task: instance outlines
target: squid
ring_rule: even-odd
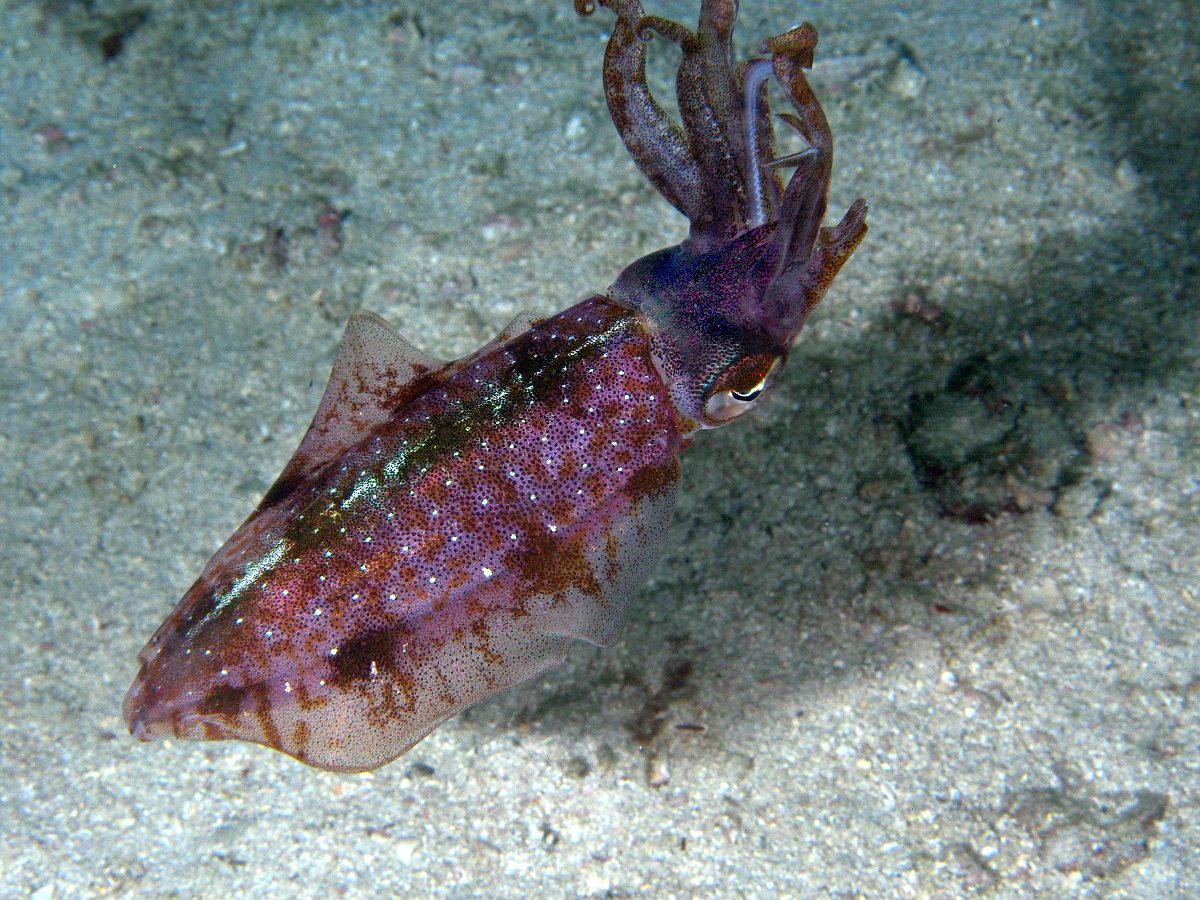
[[[140,653],[140,669],[124,702],[123,715],[135,739],[240,740],[265,745],[320,769],[354,773],[386,765],[469,705],[538,676],[564,658],[575,639],[605,647],[617,639],[628,604],[656,561],[674,508],[682,453],[699,431],[727,424],[759,406],[777,384],[806,319],[865,235],[867,203],[858,199],[835,226],[824,226],[834,146],[827,118],[806,79],[818,37],[807,23],[761,43],[762,56],[734,66],[730,55],[737,0],[703,0],[696,30],[644,13],[639,0],[598,0],[617,17],[604,57],[603,83],[611,118],[640,172],[691,224],[686,240],[629,264],[607,290],[544,320],[520,317],[484,348],[455,362],[432,358],[405,341],[378,316],[362,310],[349,319],[323,398],[297,451],[252,514],[212,559]],[[678,122],[667,115],[646,86],[645,55],[654,35],[679,45]],[[767,88],[773,79],[793,109],[777,117],[808,144],[803,151],[777,158]],[[573,0],[581,16],[596,11],[591,0]]]

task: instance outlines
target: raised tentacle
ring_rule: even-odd
[[[662,196],[692,222],[707,220],[711,207],[701,166],[692,153],[683,130],[667,115],[650,93],[645,76],[645,44],[638,32],[643,13],[640,0],[599,0],[600,4],[612,10],[618,18],[606,48],[603,71],[606,99],[612,120],[633,160]],[[596,6],[589,0],[574,0],[575,10],[582,15],[589,15]]]
[[[832,170],[833,139],[827,118],[802,70],[812,68],[814,51],[818,37],[815,27],[807,22],[777,37],[762,42],[762,51],[771,53],[775,75],[789,96],[799,115],[781,114],[782,118],[798,130],[808,143],[820,153],[824,169]]]
[[[831,152],[818,144],[790,157],[789,161],[797,166],[788,182],[780,215],[781,226],[774,238],[777,244],[787,243],[788,249],[781,253],[781,271],[797,261],[808,257],[816,244],[827,208],[828,191],[832,166]],[[792,125],[795,117],[781,116]]]
[[[740,192],[749,182],[752,165],[748,155],[749,139],[743,128],[744,99],[740,81],[735,78],[732,57],[732,36],[738,9],[737,0],[703,0],[697,29],[697,33],[704,55],[704,87],[708,109],[722,133],[724,149],[739,169],[738,178],[727,189],[735,185]],[[744,195],[737,198],[743,202],[741,212],[745,212]]]
[[[765,88],[760,79],[749,93],[745,85],[746,66],[733,70],[731,56],[732,33],[737,12],[737,0],[704,0],[696,33],[681,31],[687,38],[677,40],[685,55],[677,80],[677,95],[687,139],[701,165],[713,201],[712,222],[708,229],[693,228],[693,239],[700,249],[728,241],[747,228],[765,224],[778,196],[778,184],[764,185],[760,149],[772,143]],[[667,37],[672,34],[657,21],[654,28]],[[695,77],[697,57],[700,64],[699,77]]]
[[[810,151],[789,181],[784,200],[785,212],[781,212],[782,227],[773,240],[789,245],[787,252],[780,257],[783,271],[796,261],[806,259],[814,248],[825,212],[833,162],[833,139],[827,118],[804,74],[804,68],[811,68],[818,36],[815,27],[806,23],[780,36],[764,41],[761,49],[772,53],[773,70],[780,83],[786,90],[799,116],[781,113],[780,118],[797,130],[810,146]]]
[[[777,179],[764,173],[774,147],[764,77],[756,66],[753,85],[746,87],[746,66],[731,68],[731,38],[737,11],[737,0],[704,0],[696,33],[673,21],[655,16],[643,16],[639,0],[597,0],[619,16],[606,52],[604,73],[606,93],[613,120],[636,163],[665,198],[688,217],[691,224],[690,238],[698,253],[727,242],[749,227],[757,227],[771,220],[781,197]],[[683,128],[671,121],[645,85],[645,49],[642,45],[654,32],[680,46],[683,56],[675,83]],[[576,11],[588,15],[596,4],[590,0],[575,0]]]
[[[690,109],[682,89],[678,91],[681,110],[689,136],[711,182],[710,190],[715,200],[713,237],[717,240],[728,240],[744,230],[748,220],[750,171],[754,167],[748,158],[748,140],[742,128],[742,96],[733,74],[732,57],[732,35],[737,12],[737,0],[703,0],[697,30],[703,65],[702,95],[704,103]]]
[[[727,241],[736,235],[744,225],[746,201],[740,166],[731,149],[725,125],[713,107],[709,89],[709,50],[698,36],[679,23],[654,16],[647,16],[638,24],[638,32],[646,36],[654,32],[678,45],[683,55],[676,78],[677,99],[688,146],[699,165],[708,201],[708,208],[703,219],[692,218],[691,239],[699,251]]]
[[[788,184],[779,214],[780,226],[771,237],[778,255],[779,275],[763,297],[768,319],[774,319],[781,333],[792,333],[821,298],[831,281],[866,233],[866,202],[857,200],[836,228],[822,228],[833,164],[833,139],[828,120],[803,71],[811,67],[818,34],[812,25],[805,23],[778,37],[763,42],[762,49],[771,53],[775,75],[788,94],[799,116],[781,113],[780,117],[799,132],[810,145],[809,149],[775,163],[798,165]]]
[[[747,182],[748,207],[747,224],[753,228],[764,224],[775,215],[779,197],[777,180],[772,171],[764,171],[773,161],[773,133],[770,127],[769,108],[766,99],[766,86],[773,71],[771,60],[752,60],[738,70],[743,87],[743,108],[742,127],[746,136]]]
[[[861,198],[855,201],[836,227],[821,229],[815,248],[808,258],[798,260],[771,284],[764,297],[762,306],[766,316],[775,315],[771,328],[781,334],[797,335],[801,324],[822,298],[835,276],[865,236],[868,228],[865,221],[868,210],[868,203]]]

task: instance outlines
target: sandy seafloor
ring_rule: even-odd
[[[953,898],[1200,897],[1200,469],[1198,243],[1200,12],[1184,0],[743,3],[739,55],[802,18],[820,27],[819,59],[845,58],[821,84],[838,143],[832,210],[868,196],[872,231],[813,318],[776,393],[754,417],[700,437],[686,456],[679,508],[654,576],[635,600],[621,641],[604,651],[579,644],[560,669],[460,715],[395,763],[368,776],[331,776],[250,744],[133,743],[118,714],[139,648],[288,459],[316,406],[344,320],[359,306],[378,311],[426,351],[455,357],[482,345],[521,307],[548,315],[605,286],[625,263],[682,238],[684,221],[652,192],[622,149],[603,106],[599,69],[609,14],[579,21],[566,0],[422,3],[8,1],[0,59],[0,330],[0,480],[0,897]],[[675,56],[661,39],[652,48],[654,84],[669,89]],[[694,24],[696,3],[662,0],[650,10]]]

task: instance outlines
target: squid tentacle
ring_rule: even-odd
[[[773,153],[773,134],[770,128],[769,109],[766,99],[766,85],[773,72],[771,61],[763,59],[752,61],[742,68],[741,79],[743,86],[743,128],[746,136],[747,188],[749,206],[746,223],[751,227],[761,226],[775,213],[778,200],[778,184],[773,172],[763,173],[771,165]],[[766,122],[765,134],[762,126],[764,118]]]
[[[822,228],[832,173],[833,139],[828,120],[803,71],[811,67],[817,39],[816,29],[807,23],[762,43],[762,52],[771,52],[773,73],[787,92],[798,115],[783,113],[779,117],[799,132],[810,146],[806,151],[770,162],[771,166],[797,165],[789,180],[779,214],[780,226],[771,238],[778,255],[779,273],[762,300],[782,332],[793,327],[793,320],[802,321],[820,299],[831,281],[866,233],[865,219],[867,208],[865,201],[856,201],[835,228]],[[810,300],[797,309],[793,297],[805,296]]]
[[[638,24],[638,31],[648,35],[653,32],[678,45],[683,53],[676,80],[677,99],[686,139],[702,173],[708,205],[703,219],[691,218],[691,239],[699,250],[726,242],[739,232],[744,221],[745,196],[739,163],[732,150],[718,110],[714,108],[710,88],[710,62],[708,50],[699,36],[678,23],[658,17],[647,16]]]
[[[645,43],[637,30],[644,17],[640,0],[597,0],[616,14],[617,20],[605,51],[603,76],[606,98],[612,120],[633,160],[662,196],[692,222],[707,220],[710,208],[704,175],[699,161],[694,157],[683,130],[666,113],[650,93],[645,76]],[[576,11],[585,16],[594,11],[595,5],[591,0],[575,0]]]
[[[684,94],[680,91],[681,113],[696,123],[690,130],[695,144],[704,155],[706,173],[712,180],[712,193],[716,199],[715,220],[709,236],[713,243],[721,243],[738,235],[746,227],[749,205],[749,170],[752,166],[747,159],[748,141],[741,128],[742,98],[734,77],[732,63],[732,36],[737,10],[736,0],[703,0],[697,29],[702,65],[702,78],[695,83],[703,95],[693,109],[685,105]]]
[[[719,149],[728,170],[722,173],[710,167],[709,173],[716,181],[713,193],[724,195],[722,207],[728,210],[728,218],[722,224],[730,237],[742,230],[747,223],[751,177],[755,164],[749,153],[749,137],[743,126],[744,101],[740,83],[735,77],[732,62],[732,35],[737,12],[737,0],[703,0],[697,31],[702,54],[704,106],[702,113],[708,116],[719,137]]]
[[[774,241],[788,244],[788,250],[781,257],[781,271],[810,255],[818,239],[827,203],[827,195],[832,173],[833,141],[828,121],[802,70],[812,65],[817,33],[814,27],[806,23],[782,35],[762,42],[762,51],[771,53],[773,71],[799,115],[780,113],[780,118],[800,133],[810,146],[808,150],[793,156],[798,166],[788,182],[781,219],[788,226],[773,236]]]
[[[588,15],[600,4],[615,12],[618,18],[605,54],[604,81],[610,113],[623,140],[640,169],[667,200],[690,220],[692,242],[698,251],[727,242],[747,228],[764,224],[779,202],[778,184],[763,185],[764,149],[772,143],[764,84],[758,81],[749,93],[744,86],[745,66],[734,71],[731,64],[731,37],[738,4],[732,0],[704,0],[697,32],[658,16],[645,16],[639,0],[573,0],[577,13]],[[672,120],[653,97],[645,81],[646,42],[655,33],[679,46],[683,54],[675,85],[682,126]]]

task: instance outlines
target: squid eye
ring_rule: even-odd
[[[717,381],[714,392],[710,395],[705,405],[705,411],[709,419],[716,423],[728,421],[748,411],[765,390],[781,361],[776,355],[763,355],[744,359],[727,370]]]

